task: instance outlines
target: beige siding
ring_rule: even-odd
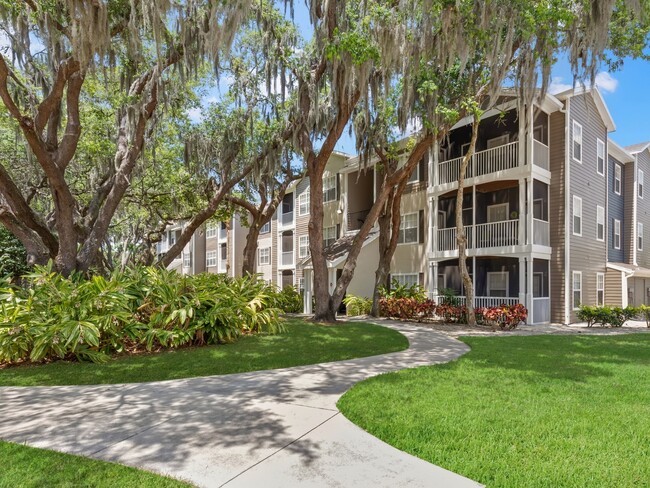
[[[624,204],[624,213],[623,228],[621,229],[622,235],[621,237],[623,244],[625,259],[627,263],[632,264],[634,260],[634,231],[633,233],[634,219],[635,183],[636,163],[628,163],[624,169],[624,180],[622,184],[623,188]]]
[[[378,242],[376,238],[374,241],[366,245],[361,251],[358,258],[356,270],[347,291],[347,295],[352,295],[370,298],[374,290],[375,274],[379,257]],[[342,269],[342,265],[338,267]]]
[[[413,244],[398,244],[391,263],[391,274],[408,273],[424,273],[424,287],[428,286],[427,260],[428,224],[427,200],[425,191],[421,190],[403,195],[401,203],[401,211],[402,215],[413,213],[419,214],[422,209],[424,212],[423,224],[418,231],[425,237],[420,242]],[[419,182],[407,186],[420,186]],[[374,273],[377,262],[372,269]]]
[[[551,176],[550,193],[550,211],[549,215],[550,225],[550,241],[552,249],[552,254],[550,278],[551,288],[551,322],[564,322],[564,316],[565,276],[564,265],[566,242],[565,237],[565,146],[565,115],[559,111],[550,116],[550,141],[549,151]]]
[[[605,276],[605,304],[612,306],[622,306],[622,272],[617,270],[607,269]]]
[[[582,272],[582,303],[588,305],[596,305],[596,273],[605,273],[605,266],[607,258],[606,242],[596,240],[596,209],[598,205],[606,207],[606,197],[607,193],[606,178],[597,173],[597,139],[607,142],[607,129],[601,118],[591,95],[585,94],[571,98],[569,114],[571,118],[569,128],[570,133],[569,142],[571,149],[574,120],[582,125],[582,163],[573,159],[572,150],[569,154],[570,173],[570,200],[569,198],[571,223],[570,228],[570,272],[578,271]],[[573,223],[573,195],[582,198],[582,236],[574,235]],[[574,311],[569,318],[571,322],[578,321]]]
[[[650,181],[650,154],[647,149],[637,155],[637,176],[639,170],[643,171],[644,177],[643,198],[638,197],[638,193],[633,194],[637,197],[637,215],[636,213],[637,222],[643,223],[643,249],[639,250],[636,244],[638,241],[638,235],[635,243],[637,253],[637,265],[643,267],[650,268],[650,242],[648,239],[650,236],[650,194],[648,194],[648,189],[647,182]]]

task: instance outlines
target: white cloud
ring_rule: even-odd
[[[554,94],[560,93],[567,90],[572,89],[573,85],[568,83],[564,83],[564,79],[561,77],[552,77],[548,90],[549,93]]]
[[[199,122],[203,120],[203,111],[201,107],[193,107],[195,108],[188,109],[186,112],[187,115],[192,122]]]
[[[611,93],[615,92],[618,87],[618,80],[613,77],[610,73],[602,71],[598,73],[595,78],[595,83],[598,88],[603,91]]]

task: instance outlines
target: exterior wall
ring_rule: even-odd
[[[379,252],[378,239],[375,239],[374,241],[366,245],[361,251],[358,258],[356,270],[347,290],[347,295],[352,295],[370,298],[373,294],[375,278],[375,272],[379,257]],[[338,268],[342,269],[343,265]]]
[[[624,216],[621,239],[622,239],[625,257],[625,263],[634,264],[634,235],[635,219],[634,212],[636,193],[635,182],[636,162],[632,163],[628,163],[624,169],[624,173],[622,185],[622,195],[624,199]]]
[[[650,295],[647,290],[650,289],[650,278],[631,278],[627,280],[627,288],[632,292],[629,296],[629,305],[637,306],[650,304]]]
[[[607,144],[607,129],[590,94],[576,95],[570,99],[569,142],[570,185],[569,214],[571,220],[570,231],[570,272],[578,271],[582,272],[582,304],[589,305],[596,305],[596,273],[605,273],[607,254],[606,242],[596,240],[597,223],[597,205],[606,208],[606,197],[607,193],[606,178],[597,173],[597,138]],[[571,148],[573,133],[573,120],[582,125],[582,163],[574,161]],[[573,233],[573,195],[582,198],[582,236]],[[570,315],[570,322],[578,321],[574,310]]]
[[[216,235],[208,238],[206,234],[205,243],[205,251],[204,260],[208,259],[207,258],[207,252],[217,252],[217,257],[219,257],[218,254],[219,249],[218,244],[218,239]],[[210,273],[218,273],[218,265],[211,266],[207,266],[206,262],[206,271]],[[216,262],[218,263],[218,258]]]
[[[310,217],[309,210],[307,214],[300,216],[298,212],[298,200],[299,196],[307,192],[310,186],[309,183],[309,178],[305,178],[298,183],[295,192],[295,209],[296,215],[295,220],[296,224],[295,231],[295,262],[302,260],[299,256],[299,236],[308,236],[308,225]],[[303,276],[303,269],[295,269],[295,283],[297,284],[299,279]]]
[[[625,239],[623,234],[625,222],[625,194],[622,187],[621,195],[617,195],[614,191],[615,185],[615,166],[618,164],[621,168],[621,187],[625,179],[625,175],[627,167],[609,155],[608,166],[608,203],[606,225],[607,223],[607,237],[608,261],[622,263],[627,262],[625,251]],[[621,221],[621,242],[618,250],[614,248],[614,219]]]
[[[192,260],[193,274],[197,274],[206,272],[206,242],[205,229],[202,225],[195,233],[193,237],[193,253]]]
[[[605,276],[605,304],[612,306],[622,306],[623,302],[623,273],[620,271],[607,268]]]
[[[550,126],[549,157],[551,176],[551,182],[549,190],[550,196],[549,204],[550,208],[549,220],[550,230],[550,242],[552,249],[551,270],[550,274],[551,288],[551,322],[564,322],[565,272],[564,262],[566,245],[565,232],[565,179],[566,175],[565,161],[566,157],[565,148],[565,114],[557,112],[550,115]]]
[[[636,187],[637,191],[633,194],[637,201],[636,222],[643,223],[643,250],[638,249],[638,237],[635,231],[636,238],[634,241],[636,251],[637,265],[641,267],[650,268],[650,244],[647,237],[650,236],[650,194],[647,193],[647,186],[646,182],[650,176],[650,159],[650,154],[647,149],[642,152],[637,154],[636,163],[637,161],[636,169],[637,173],[636,184],[638,184],[638,170],[643,171],[644,175],[644,179],[643,198],[639,197],[638,192],[638,187]],[[636,223],[634,229],[636,232]]]
[[[231,276],[242,277],[243,253],[246,243],[246,237],[248,233],[248,227],[245,227],[242,223],[241,217],[237,214],[234,219],[234,225],[233,230],[234,242],[232,242],[230,251],[233,253],[233,267]]]

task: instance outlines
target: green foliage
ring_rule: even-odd
[[[18,278],[24,274],[28,273],[30,269],[27,263],[27,259],[26,250],[19,240],[12,235],[7,229],[0,225],[0,276],[4,275],[14,278]]]
[[[371,311],[372,307],[372,300],[368,298],[351,295],[347,295],[343,300],[346,307],[346,312],[348,316],[352,316],[369,315]]]
[[[622,327],[624,323],[642,313],[647,317],[647,313],[644,307],[640,308],[629,306],[623,308],[619,307],[601,306],[587,306],[581,305],[576,315],[580,321],[586,322],[588,327],[591,327],[595,324],[600,324],[601,326]]]
[[[650,328],[650,307],[649,307],[645,305],[641,305],[638,309],[639,313],[639,315],[641,315],[645,321],[648,328]]]
[[[67,279],[49,268],[38,268],[26,277],[28,288],[14,287],[6,280],[0,284],[0,362],[39,361],[66,358],[99,362],[107,360],[111,354],[143,350],[232,342],[243,334],[266,332],[275,333],[282,330],[275,289],[255,277],[231,279],[221,275],[182,276],[175,272],[155,267],[142,267],[114,273],[109,277],[95,276],[88,280],[76,274]]]
[[[412,298],[421,301],[425,300],[427,298],[425,289],[420,284],[411,285],[401,284],[395,279],[393,279],[389,290],[385,287],[380,287],[380,296],[384,298],[394,298],[398,299],[403,298]]]
[[[458,297],[453,289],[449,288],[440,288],[438,291],[440,296],[439,299],[439,305],[443,305],[457,306],[461,305],[460,297]]]
[[[286,313],[302,313],[304,308],[303,305],[303,295],[297,291],[295,287],[291,286],[287,286],[276,293],[276,307]]]

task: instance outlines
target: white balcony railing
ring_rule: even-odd
[[[293,265],[294,256],[294,252],[292,251],[285,251],[287,252],[282,252],[282,262],[281,260],[282,265],[286,266],[287,265]]]
[[[224,273],[227,272],[227,259],[220,259],[219,262],[218,270],[220,273]]]
[[[465,231],[468,242],[467,249],[512,246],[518,245],[518,226],[519,220],[511,220],[479,224],[475,226],[465,226]],[[453,251],[457,249],[456,235],[456,227],[439,229],[438,228],[437,251]],[[476,245],[474,242],[474,231],[473,227],[475,227],[475,231]]]
[[[502,171],[514,168],[518,165],[518,151],[519,143],[516,141],[511,143],[478,152],[474,154],[468,164],[466,174],[466,178],[474,177]],[[457,181],[459,176],[461,163],[463,158],[459,157],[451,160],[440,162],[438,166],[438,178],[440,184],[451,183]]]
[[[550,226],[549,222],[537,219],[533,219],[533,244],[541,245],[546,246],[550,246]]]
[[[546,323],[550,322],[550,297],[533,297],[532,323],[537,324],[542,323]]]
[[[520,302],[517,297],[498,297],[476,296],[474,298],[474,307],[477,308],[493,307],[503,305],[514,305]],[[439,295],[431,294],[429,296],[436,304],[445,303],[447,297]],[[454,304],[459,305],[465,305],[467,301],[465,296],[457,296],[452,299]]]
[[[289,226],[293,224],[294,217],[294,213],[295,212],[291,211],[290,212],[286,212],[281,214],[281,224],[284,226]]]
[[[546,170],[550,170],[549,154],[549,150],[548,146],[539,141],[533,139],[533,164],[542,168]]]
[[[494,247],[513,246],[518,244],[518,220],[509,220],[489,223],[479,224],[476,225],[476,235],[477,247],[483,248],[490,247]]]

